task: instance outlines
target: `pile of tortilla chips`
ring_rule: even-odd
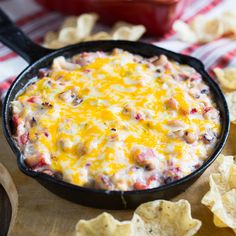
[[[210,175],[210,189],[208,193],[204,196],[202,200],[202,204],[206,205],[214,214],[214,224],[219,227],[231,227],[236,234],[236,163],[233,156],[226,156],[220,155],[218,159],[219,165],[218,173],[214,173]]]
[[[207,43],[212,41],[221,37],[227,37],[236,38],[236,11],[226,11],[228,12],[224,12],[222,15],[212,18],[208,18],[204,15],[200,15],[196,16],[190,24],[186,24],[185,22],[179,20],[174,23],[173,28],[176,32],[179,39],[186,42],[195,43]]]
[[[92,34],[92,32],[98,18],[98,15],[94,13],[88,14],[83,14],[78,17],[72,16],[66,18],[59,31],[60,32],[48,32],[45,37],[44,42],[44,46],[48,48],[54,48],[54,49],[63,47],[72,44],[78,43],[83,41],[102,40],[108,39],[123,40],[128,40],[135,41],[139,39],[146,31],[144,25],[134,25],[128,24],[124,22],[117,22],[113,27],[110,33],[102,31]]]
[[[177,202],[173,202],[162,200],[156,200],[156,201],[145,203],[139,206],[135,211],[133,217],[131,221],[125,221],[121,222],[113,218],[113,216],[107,213],[103,213],[97,217],[88,221],[84,220],[79,221],[76,226],[76,236],[121,236],[189,236],[193,235],[198,231],[201,226],[201,222],[197,219],[193,219],[191,215],[191,208],[189,203],[185,200],[181,200]]]

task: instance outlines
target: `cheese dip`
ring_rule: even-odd
[[[14,137],[23,154],[26,165],[34,171],[45,173],[75,185],[108,190],[136,190],[154,188],[179,179],[191,173],[202,165],[205,160],[210,156],[217,142],[221,130],[220,119],[220,114],[208,86],[203,80],[200,74],[190,67],[168,59],[165,55],[151,58],[144,58],[119,49],[115,49],[111,52],[85,52],[68,59],[61,57],[55,58],[50,68],[40,69],[38,78],[23,89],[12,103],[12,120],[15,131]]]

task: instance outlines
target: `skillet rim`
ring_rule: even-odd
[[[141,42],[136,42],[121,40],[103,40],[99,41],[85,42],[65,47],[52,52],[42,57],[25,68],[17,77],[10,87],[6,95],[3,105],[3,129],[5,137],[17,158],[17,163],[20,170],[25,174],[31,177],[40,179],[55,183],[64,187],[70,188],[89,193],[95,193],[109,195],[120,195],[124,196],[133,195],[141,193],[148,193],[165,191],[165,190],[185,183],[193,179],[204,172],[216,159],[222,150],[226,142],[229,132],[230,124],[228,107],[224,96],[219,86],[208,74],[205,70],[203,63],[199,60],[193,57],[174,52],[154,45]],[[96,47],[107,46],[111,49],[116,48],[121,48],[128,51],[132,51],[130,47],[135,47],[139,50],[145,50],[143,49],[153,50],[153,54],[163,54],[174,60],[188,65],[192,67],[198,72],[200,73],[203,79],[208,85],[220,111],[221,115],[221,132],[220,137],[213,152],[203,164],[197,169],[188,175],[182,178],[156,188],[141,190],[132,190],[126,191],[97,189],[79,186],[72,184],[40,172],[36,172],[29,169],[24,163],[22,154],[12,136],[10,129],[10,103],[11,101],[10,96],[14,93],[14,89],[29,72],[39,64],[51,60],[57,56],[61,56],[67,52],[71,53],[73,49],[77,49],[73,54],[77,54],[80,48],[87,48],[87,51],[93,51],[89,49],[91,46]],[[132,52],[131,53],[143,55],[146,53],[136,53]],[[98,49],[94,51],[97,51],[101,50],[106,51],[110,50]],[[27,84],[27,83],[21,88],[23,89]],[[15,92],[14,97],[18,94]],[[220,100],[216,99],[218,96]]]

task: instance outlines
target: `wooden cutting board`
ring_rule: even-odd
[[[73,236],[76,223],[81,219],[89,219],[103,212],[103,210],[85,207],[60,198],[48,191],[33,179],[20,172],[17,166],[15,157],[7,143],[2,133],[2,128],[1,126],[0,141],[0,160],[10,173],[11,177],[0,167],[0,182],[4,178],[6,190],[8,193],[12,204],[13,216],[10,229],[8,236],[66,236]],[[183,199],[187,199],[191,203],[192,209],[192,213],[194,217],[201,220],[203,224],[197,235],[206,236],[232,236],[235,234],[229,229],[225,229],[215,227],[212,221],[213,218],[211,213],[205,206],[201,205],[200,201],[202,197],[209,189],[208,180],[209,174],[214,171],[216,167],[216,162],[204,173],[200,179],[185,192],[172,200]],[[236,155],[236,145],[233,143],[236,142],[236,125],[231,127],[231,133],[224,150],[224,154]],[[120,211],[106,211],[108,212],[118,219],[123,220],[131,219],[133,211],[131,210],[124,210]],[[15,190],[12,180],[14,181],[16,188]]]

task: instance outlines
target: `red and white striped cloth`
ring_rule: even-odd
[[[225,38],[219,39],[205,45],[185,43],[178,40],[174,32],[170,32],[161,39],[152,39],[152,43],[165,48],[190,55],[200,59],[205,65],[206,69],[211,73],[213,68],[217,66],[218,67],[236,66],[236,40],[229,39]],[[28,36],[38,43],[42,42],[43,37],[47,31],[56,30],[61,23],[64,17],[62,14],[47,11],[32,0],[8,0],[0,2],[0,6],[16,23]],[[14,79],[27,65],[25,61],[9,49],[0,44],[0,95],[2,98]],[[215,16],[226,10],[236,9],[236,0],[195,0],[191,6],[185,11],[181,18],[183,20],[187,22],[191,21],[197,14],[203,14],[209,17]]]

